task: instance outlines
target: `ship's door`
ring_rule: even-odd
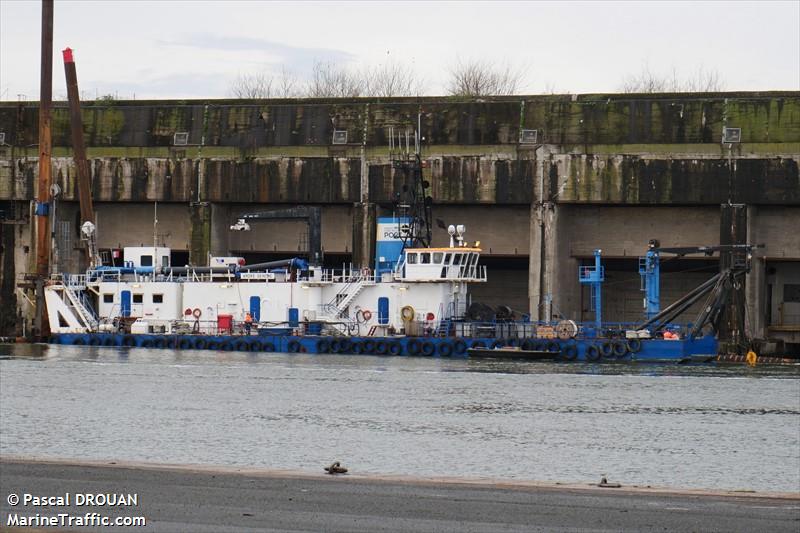
[[[129,317],[131,314],[131,292],[127,290],[121,291],[121,302],[120,313],[122,317]]]
[[[255,322],[260,322],[260,313],[261,301],[259,296],[250,296],[249,311],[251,316]]]
[[[389,323],[389,298],[385,297],[380,297],[378,300],[378,321],[379,325],[385,325]]]

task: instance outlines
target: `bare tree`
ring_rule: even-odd
[[[626,93],[688,92],[718,92],[724,90],[725,84],[717,70],[707,70],[702,67],[698,68],[694,74],[687,77],[680,75],[674,67],[669,74],[664,75],[653,73],[646,64],[639,73],[627,76],[620,87],[621,92]]]
[[[388,62],[381,65],[365,68],[363,75],[365,86],[365,94],[369,96],[380,97],[413,96],[419,96],[424,90],[424,83],[409,66],[393,62]]]
[[[367,84],[363,76],[339,64],[330,62],[316,62],[313,68],[312,74],[305,91],[307,97],[317,98],[330,97],[356,97],[364,95]]]
[[[299,96],[299,84],[295,75],[284,66],[281,66],[280,72],[276,74],[261,73],[249,74],[240,74],[231,85],[230,90],[232,97],[250,99],[267,98],[289,98]]]
[[[240,74],[231,85],[230,90],[233,97],[240,98],[249,99],[268,98],[272,96],[272,91],[273,81],[271,77],[261,73],[253,74]]]
[[[511,95],[517,93],[521,86],[524,75],[524,69],[516,68],[507,63],[503,64],[493,64],[486,61],[473,60],[465,61],[458,60],[449,71],[450,77],[447,90],[450,95],[461,96]]]

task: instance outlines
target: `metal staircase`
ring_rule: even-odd
[[[358,275],[353,278],[341,289],[337,293],[332,300],[322,306],[324,312],[338,319],[347,316],[347,310],[349,306],[360,293],[365,286],[370,286],[375,284],[375,282],[359,273]]]
[[[99,322],[98,318],[91,306],[85,292],[86,287],[85,276],[81,275],[67,277],[64,286],[63,295],[65,296],[64,301],[67,306],[88,330],[92,331],[96,329]]]

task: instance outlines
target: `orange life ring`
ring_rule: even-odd
[[[372,314],[371,311],[367,310],[363,310],[362,312],[362,316],[363,316],[365,322],[367,322],[372,318]]]
[[[202,314],[202,312],[200,308],[196,308],[192,311],[192,315],[197,319],[199,319]]]

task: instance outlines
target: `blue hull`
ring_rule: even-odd
[[[558,360],[592,362],[624,362],[628,361],[651,362],[671,362],[708,361],[717,356],[718,343],[714,337],[706,337],[690,340],[643,339],[638,342],[619,339],[583,339],[564,341],[553,339],[519,339],[412,337],[348,337],[265,335],[252,336],[230,335],[215,336],[207,335],[101,334],[56,334],[49,341],[54,344],[117,347],[134,347],[164,349],[237,351],[255,353],[285,352],[292,353],[325,354],[329,353],[350,354],[467,358],[467,348],[489,348],[506,345],[520,346],[527,350],[545,350],[553,352]]]

